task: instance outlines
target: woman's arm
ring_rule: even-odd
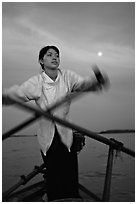
[[[22,102],[27,102],[31,100],[36,100],[39,96],[40,98],[41,90],[39,81],[38,77],[39,78],[38,76],[35,76],[31,78],[22,84],[20,85],[15,85],[7,89],[3,89],[3,93],[4,95],[5,96],[3,101],[2,101],[4,105],[10,105],[14,103],[9,99],[11,98],[9,97],[14,98],[21,101]]]
[[[95,64],[93,68],[93,70],[95,74],[95,75],[94,79],[93,77],[89,77],[83,78],[74,72],[69,71],[68,74],[69,74],[69,78],[70,88],[73,93],[73,91],[80,92],[91,91],[96,92],[108,87],[109,83],[108,77],[106,75],[102,75],[97,66]]]

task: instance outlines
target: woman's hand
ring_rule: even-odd
[[[95,76],[97,80],[96,84],[95,85],[98,90],[107,89],[109,88],[110,83],[107,75],[103,73],[104,74],[101,73],[97,65],[95,64],[91,66],[93,67],[92,68],[94,72]]]

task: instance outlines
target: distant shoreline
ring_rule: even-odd
[[[133,129],[113,129],[109,130],[106,130],[98,132],[95,133],[99,134],[114,134],[129,133],[135,133],[135,130]],[[37,135],[36,134],[32,135],[22,135],[18,134],[20,135],[13,135],[10,137],[36,137]]]

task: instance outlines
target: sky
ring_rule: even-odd
[[[47,45],[55,45],[60,49],[61,55],[61,61],[60,68],[73,70],[84,77],[94,75],[91,66],[95,62],[102,72],[108,75],[110,82],[110,86],[109,90],[105,90],[99,94],[90,93],[72,103],[71,114],[71,120],[76,124],[78,124],[93,131],[99,131],[109,129],[126,129],[135,128],[135,3],[131,2],[2,2],[2,84],[5,89],[15,84],[20,84],[32,76],[38,74],[40,69],[38,62],[38,55],[41,48]],[[29,115],[13,107],[3,107],[3,131],[4,131],[20,122]]]

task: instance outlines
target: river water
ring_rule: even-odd
[[[2,188],[3,192],[16,183],[19,179],[20,175],[26,175],[32,171],[35,165],[41,165],[42,161],[38,146],[36,137],[14,137],[8,139],[3,142],[2,155],[3,158],[2,163]],[[105,174],[107,161],[108,151],[108,146],[89,138],[86,138],[86,144],[83,149],[78,155],[79,167],[79,182],[91,191],[97,195],[101,198],[103,191]],[[123,153],[115,153],[113,164],[113,172],[111,184],[111,188],[110,201],[115,202],[135,202],[135,160],[130,156]],[[127,147],[133,150],[135,149],[135,134],[128,133],[126,134],[118,134],[104,135],[105,137],[110,138],[114,138],[124,143],[125,147]],[[30,184],[41,179],[43,175],[38,175]]]

